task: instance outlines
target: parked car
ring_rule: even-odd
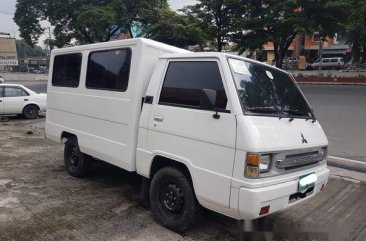
[[[0,84],[0,115],[16,115],[20,114],[29,119],[33,119],[38,117],[40,112],[46,111],[46,104],[47,94],[39,94],[21,85],[11,84]]]
[[[0,78],[0,84],[6,83],[5,82],[5,81],[3,77],[1,75]]]
[[[342,69],[346,67],[344,60],[342,57],[335,57],[333,58],[322,58],[322,63],[318,60],[317,60],[313,63],[310,66],[311,69],[318,69],[320,66],[321,63],[322,67],[322,69]]]
[[[295,57],[288,57],[284,59],[283,58],[282,65],[283,67],[296,68],[297,68],[298,64],[299,64],[299,60]]]
[[[87,174],[91,161],[95,159],[102,160],[131,172],[135,172],[143,177],[142,194],[149,199],[153,215],[158,222],[171,229],[179,231],[186,230],[195,219],[200,206],[240,220],[250,220],[259,218],[301,203],[320,192],[328,181],[329,172],[326,163],[328,141],[309,104],[289,73],[273,67],[250,59],[224,53],[206,52],[192,52],[143,38],[135,38],[53,50],[51,54],[45,138],[64,144],[64,161],[67,172],[73,177],[81,177]]]

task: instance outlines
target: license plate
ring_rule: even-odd
[[[314,187],[317,179],[317,175],[313,173],[305,176],[301,176],[299,179],[298,186],[298,192],[301,192],[306,190],[312,187]]]

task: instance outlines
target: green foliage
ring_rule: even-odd
[[[142,25],[143,27],[143,31],[142,36],[149,38],[172,45],[179,47],[186,48],[193,45],[198,45],[203,46],[206,36],[204,32],[199,26],[198,22],[193,18],[177,13],[167,8],[156,11],[145,18],[145,20]]]
[[[26,56],[27,58],[34,57],[42,57],[46,56],[46,53],[41,47],[37,46],[31,47],[31,46],[27,44],[25,40],[16,40],[16,45],[18,57],[20,59],[24,59]]]
[[[361,64],[366,62],[366,6],[366,2],[362,0],[351,0],[353,6],[350,12],[346,28],[347,32],[349,36],[349,43],[352,44],[352,53],[355,64]],[[361,53],[362,48],[363,52]]]
[[[240,7],[240,1],[236,0],[200,0],[196,5],[188,6],[180,10],[188,16],[192,18],[198,19],[200,27],[204,30],[208,39],[214,43],[217,47],[217,51],[221,52],[223,47],[225,43],[229,41],[229,34],[235,30],[237,26],[237,22],[240,18],[240,16],[237,16],[236,8]]]
[[[17,0],[16,9],[14,19],[20,30],[21,36],[28,44],[32,45],[36,43],[45,30],[40,26],[40,21],[47,20],[55,27],[54,31],[55,40],[53,44],[59,47],[70,45],[74,41],[81,43],[91,43],[103,41],[108,41],[116,32],[121,30],[132,35],[133,22],[139,21],[149,12],[153,12],[161,8],[167,8],[167,0],[80,0],[76,1],[72,0],[54,0],[50,1],[38,0]]]
[[[276,62],[276,67],[282,67],[282,62],[287,52],[289,47],[297,34],[319,32],[322,37],[333,36],[341,27],[346,15],[348,6],[348,2],[341,0],[246,0],[242,0],[241,8],[237,8],[238,15],[242,16],[240,24],[240,29],[245,30],[233,34],[233,40],[238,44],[237,47],[240,53],[248,49],[252,50],[260,48],[268,41],[273,42]]]

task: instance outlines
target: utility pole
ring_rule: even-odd
[[[49,51],[51,52],[52,48],[51,43],[51,37],[52,39],[50,27],[47,27],[48,31],[48,45],[47,43]]]
[[[321,37],[319,48],[319,76],[321,76],[322,68],[322,64],[323,48],[323,43],[324,43],[322,38]]]

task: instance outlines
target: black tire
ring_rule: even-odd
[[[22,113],[25,118],[30,119],[36,119],[39,115],[39,110],[38,106],[34,105],[29,105],[25,106]]]
[[[71,176],[76,177],[82,177],[87,175],[90,167],[91,157],[81,152],[78,145],[77,138],[75,137],[69,137],[65,144],[64,153],[64,157],[65,167],[67,171]]]
[[[150,202],[152,213],[157,221],[164,226],[174,231],[184,231],[188,229],[190,225],[197,221],[199,208],[195,195],[192,184],[189,179],[179,170],[173,167],[164,167],[155,174],[152,180],[150,188]]]

